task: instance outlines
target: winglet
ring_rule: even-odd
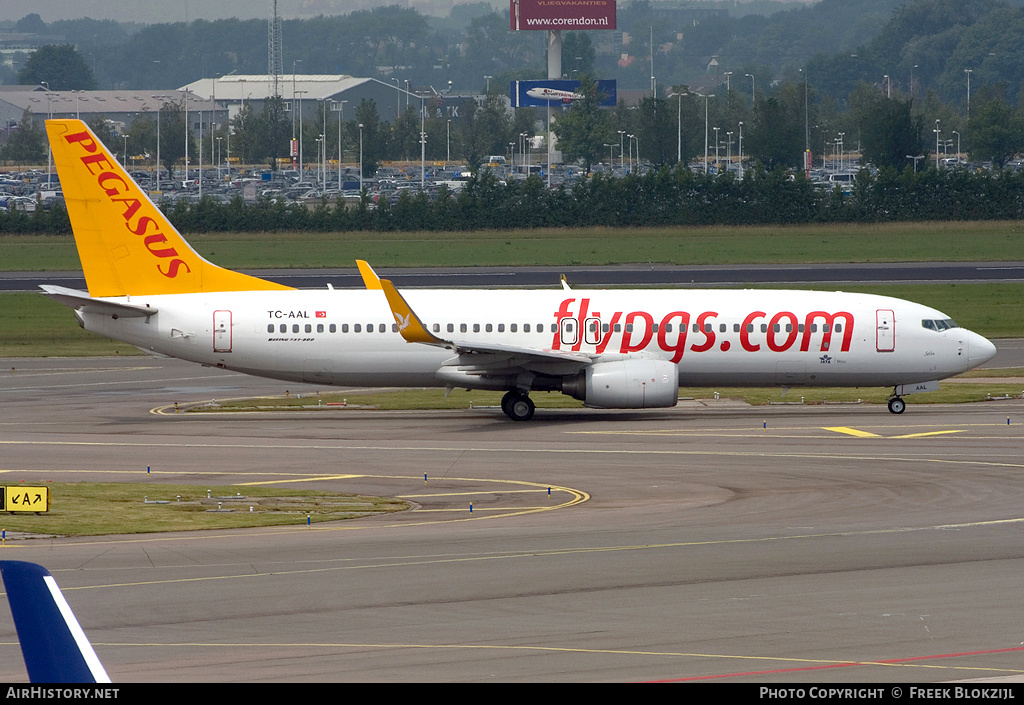
[[[401,335],[407,342],[446,346],[450,346],[450,343],[433,335],[422,322],[402,296],[393,285],[390,280],[384,279],[379,281],[391,309]]]
[[[356,260],[357,265],[361,274],[364,284],[367,290],[381,290],[381,281],[378,276],[369,264],[369,263],[363,260]]]
[[[30,680],[34,683],[109,683],[110,679],[52,576],[40,565],[20,561],[0,561],[0,573],[3,579]]]

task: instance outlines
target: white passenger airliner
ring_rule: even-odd
[[[329,385],[428,386],[506,391],[501,408],[513,420],[527,420],[535,413],[530,391],[558,391],[598,408],[674,407],[680,386],[893,386],[889,410],[902,414],[905,394],[936,389],[939,380],[976,367],[995,356],[994,344],[934,309],[895,298],[863,294],[769,290],[571,290],[568,285],[548,290],[399,290],[360,260],[366,290],[298,290],[219,267],[198,256],[83,122],[69,119],[46,122],[89,292],[44,285],[45,294],[71,307],[83,328],[168,356],[265,377]]]
[[[565,103],[569,103],[575,100],[579,100],[585,98],[582,94],[571,91],[562,90],[545,87],[537,87],[526,90],[526,94],[531,98],[550,101],[557,100]]]

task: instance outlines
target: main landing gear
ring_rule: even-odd
[[[535,405],[528,395],[512,389],[503,396],[501,404],[502,411],[511,419],[515,421],[527,421],[533,417],[535,409]]]
[[[902,414],[906,408],[906,403],[900,396],[894,396],[888,400],[888,408],[891,413],[896,414]]]

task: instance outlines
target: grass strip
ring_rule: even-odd
[[[309,394],[205,402],[181,408],[186,412],[333,411],[369,409],[391,411],[404,410],[447,410],[477,408],[500,408],[502,392],[456,390],[446,397],[441,389],[426,389],[393,390],[365,393],[320,392]],[[719,398],[739,399],[753,406],[793,402],[809,404],[860,403],[885,404],[891,394],[891,388],[870,388],[794,387],[790,389],[749,387],[708,387],[692,388],[680,387],[680,399],[714,399],[717,392]],[[989,378],[979,376],[976,381],[942,381],[939,391],[910,395],[910,403],[961,403],[986,401],[992,398],[1024,396],[1024,383],[1007,380],[1008,371],[1003,370],[1001,377]],[[537,408],[583,408],[582,402],[555,392],[531,393]]]
[[[0,515],[0,527],[9,532],[13,531],[47,535],[80,536],[242,528],[305,524],[308,516],[311,522],[335,521],[406,510],[410,505],[397,499],[265,486],[203,486],[159,483],[146,480],[135,483],[53,482],[25,478],[6,472],[0,482],[7,487],[45,485],[51,488],[51,509],[48,513]],[[216,511],[219,502],[223,511]]]
[[[1018,221],[861,224],[823,224],[792,226],[733,226],[630,228],[576,228],[450,232],[351,232],[195,233],[185,237],[202,256],[228,268],[291,268],[352,267],[357,257],[379,267],[448,266],[522,266],[541,262],[551,265],[601,265],[644,262],[685,265],[707,264],[958,261],[1024,261],[1024,226]],[[72,237],[1,235],[0,240],[0,271],[81,270]]]

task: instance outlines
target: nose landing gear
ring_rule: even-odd
[[[894,396],[888,400],[888,408],[891,413],[896,414],[901,414],[905,411],[906,405],[905,401],[900,396]]]

